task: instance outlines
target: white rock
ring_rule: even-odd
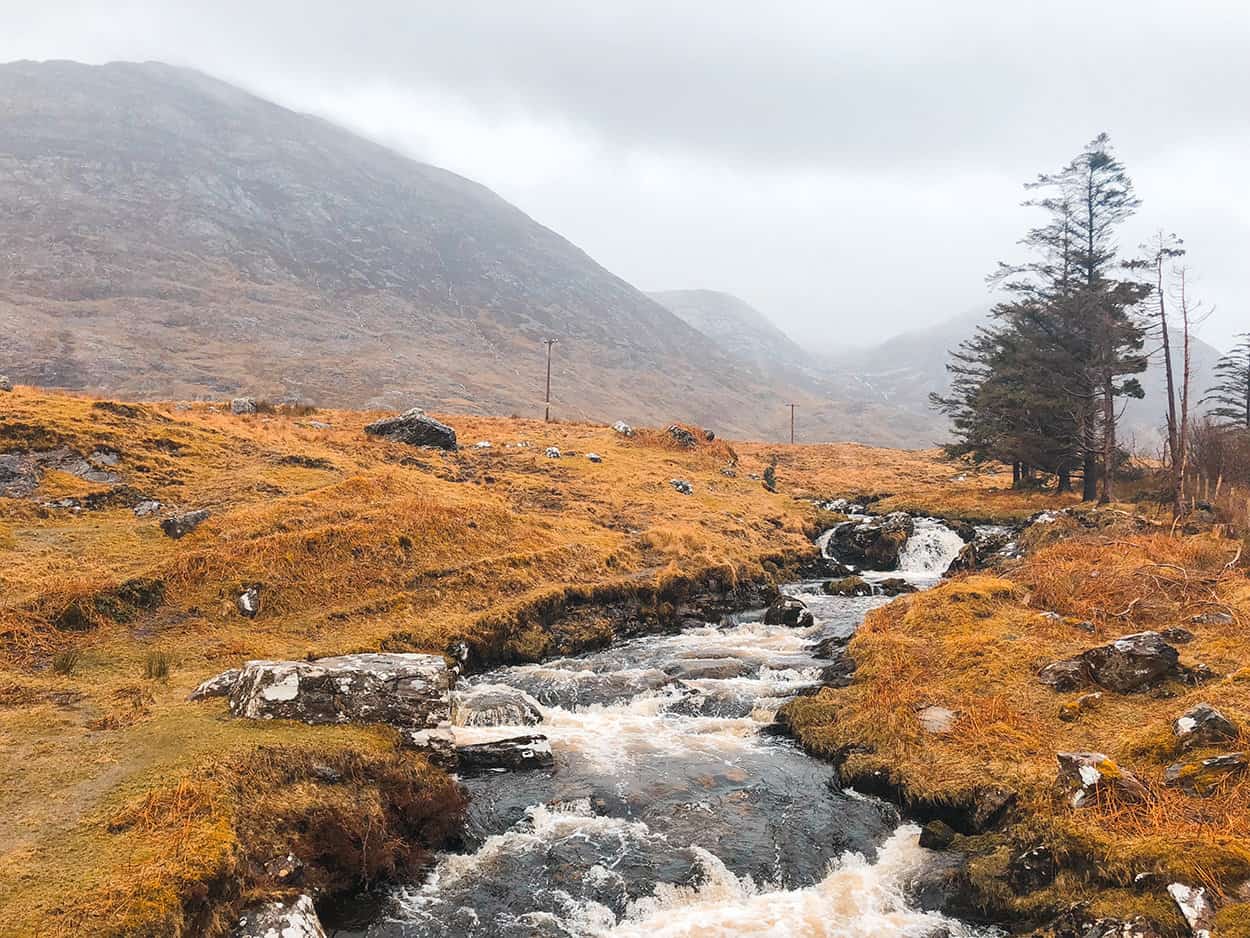
[[[307,895],[301,895],[293,901],[271,901],[252,907],[243,914],[232,934],[232,938],[326,938],[326,934],[318,918],[312,899]]]
[[[546,447],[545,454],[547,458],[558,459],[561,457],[561,452],[556,446]]]
[[[1167,888],[1189,926],[1194,938],[1210,938],[1212,921],[1214,909],[1203,887],[1193,887],[1178,883],[1172,883]]]
[[[491,441],[486,440],[482,440],[475,443],[475,448],[480,449],[488,449],[492,447]]]
[[[634,434],[634,429],[627,423],[623,421],[618,421],[612,425],[612,429],[619,434],[628,437],[632,437]]]
[[[587,460],[593,463],[600,463],[603,461],[603,457],[600,454],[592,452],[588,452],[586,455]]]
[[[922,728],[928,733],[937,734],[945,734],[951,732],[956,720],[955,712],[947,708],[939,706],[928,706],[919,711],[917,715]]]

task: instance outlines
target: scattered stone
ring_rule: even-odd
[[[363,430],[366,434],[405,444],[416,446],[428,446],[453,451],[457,449],[456,434],[452,428],[427,415],[420,408],[413,408],[396,417],[384,418],[367,425]]]
[[[210,516],[210,512],[206,509],[200,509],[174,515],[161,520],[161,528],[165,535],[173,539],[178,539],[192,532]]]
[[[1173,722],[1172,729],[1180,751],[1186,751],[1195,747],[1222,745],[1236,740],[1239,734],[1238,727],[1219,711],[1207,703],[1201,703],[1191,708]]]
[[[801,628],[811,627],[814,623],[812,614],[800,599],[786,595],[782,595],[769,606],[764,615],[764,623],[768,625],[778,625]]]
[[[944,850],[948,848],[957,836],[955,831],[948,825],[940,820],[933,820],[924,825],[919,836],[919,847],[936,850]]]
[[[318,781],[327,784],[340,784],[343,780],[343,776],[341,772],[331,766],[321,763],[313,763],[309,768],[309,774]]]
[[[273,881],[283,884],[296,884],[302,877],[304,865],[293,853],[289,852],[283,855],[276,856],[264,864],[264,872]]]
[[[716,436],[714,432],[705,428],[703,431],[703,435],[706,442],[715,442]]]
[[[0,375],[0,392],[12,392],[14,389],[13,383],[7,375]]]
[[[307,895],[302,895],[291,901],[280,900],[262,903],[251,907],[243,912],[230,938],[326,938],[326,934],[318,917],[312,899]]]
[[[1184,683],[1193,686],[1198,686],[1218,678],[1219,674],[1208,665],[1204,663],[1199,663],[1189,667],[1183,666],[1178,666],[1178,675]]]
[[[836,596],[871,596],[874,592],[873,588],[867,581],[857,576],[850,576],[839,579],[831,580],[823,584],[822,589],[825,594]]]
[[[948,734],[953,730],[957,717],[956,713],[948,708],[939,706],[928,706],[918,711],[917,716],[922,729],[930,734],[941,735]]]
[[[249,415],[257,413],[257,404],[254,398],[246,397],[239,397],[231,400],[230,407],[231,413],[235,415]]]
[[[1210,612],[1193,616],[1190,621],[1196,624],[1227,625],[1234,623],[1233,616],[1227,612]]]
[[[1138,803],[1148,798],[1148,790],[1132,773],[1121,767],[1105,754],[1096,752],[1061,752],[1056,755],[1059,767],[1058,785],[1074,808],[1082,808],[1096,802],[1099,795],[1110,796],[1124,803]]]
[[[259,719],[293,719],[312,724],[379,723],[404,728],[433,726],[450,719],[450,673],[441,655],[394,653],[352,654],[309,661],[281,661],[259,660],[247,662],[229,695],[231,711],[237,716]]]
[[[1160,633],[1165,640],[1173,644],[1186,644],[1194,640],[1195,637],[1193,633],[1187,629],[1180,627],[1173,627],[1162,630]]]
[[[1060,691],[1071,691],[1092,682],[1115,692],[1126,693],[1147,688],[1165,676],[1178,674],[1178,652],[1157,632],[1147,631],[1121,637],[1108,644],[1089,649],[1077,657],[1052,663],[1039,671],[1038,680]]]
[[[917,592],[917,588],[903,578],[891,577],[879,581],[876,585],[880,592],[886,596],[895,596]]]
[[[735,468],[731,466],[725,466],[720,469],[720,474],[727,478],[737,478],[737,473]]]
[[[682,447],[687,448],[692,448],[697,445],[697,441],[694,435],[687,429],[678,425],[670,425],[666,431],[671,438]]]
[[[489,449],[493,447],[491,441],[485,440],[481,440],[476,443],[475,446],[476,449]]]
[[[327,430],[331,429],[331,424],[317,420],[308,420],[304,425],[309,428],[317,430]]]
[[[1175,902],[1195,938],[1211,938],[1214,921],[1214,906],[1208,898],[1204,887],[1193,887],[1178,883],[1173,883],[1168,886],[1168,892]]]
[[[1159,929],[1150,921],[1140,916],[1129,919],[1093,918],[1086,903],[1078,903],[1054,920],[1045,929],[1030,933],[1030,938],[1162,938]]]
[[[1102,698],[1101,691],[1080,695],[1076,700],[1065,703],[1059,709],[1059,718],[1066,722],[1076,722],[1084,713],[1097,708],[1101,704]]]
[[[689,481],[681,479],[671,479],[670,484],[678,493],[685,495],[693,495],[693,486]]]
[[[827,551],[842,561],[870,569],[887,570],[897,568],[900,551],[914,532],[914,521],[906,512],[894,512],[883,517],[859,522],[846,522],[836,527],[830,537]]]
[[[1194,762],[1178,763],[1168,766],[1164,775],[1165,785],[1181,789],[1188,795],[1205,798],[1214,793],[1227,779],[1245,772],[1250,765],[1250,757],[1244,752],[1231,752]]]
[[[260,588],[257,584],[246,588],[236,599],[236,607],[239,613],[246,618],[252,619],[256,617],[260,610]]]
[[[156,500],[149,499],[138,502],[134,507],[133,512],[135,516],[141,518],[148,517],[157,513],[163,508],[162,503]]]
[[[540,735],[530,735],[465,746],[456,748],[460,775],[469,778],[496,773],[549,769],[554,766],[554,758],[547,737]]]
[[[476,686],[464,691],[454,693],[452,698],[451,723],[457,726],[490,726],[535,725],[543,722],[543,715],[537,702],[523,691],[503,685]]]
[[[829,635],[812,645],[808,646],[807,653],[814,658],[835,658],[848,645],[853,635]]]
[[[1048,846],[1040,845],[1031,848],[1016,856],[1009,862],[1007,876],[1009,885],[1016,894],[1021,895],[1031,893],[1052,883],[1057,875],[1058,869],[1054,854]]]
[[[550,446],[545,449],[544,453],[547,458],[554,459],[561,459],[561,451],[556,446]]]
[[[589,452],[585,454],[587,460],[593,463],[602,463],[603,458],[600,454],[593,452]]]
[[[241,668],[228,670],[206,680],[196,687],[187,699],[193,701],[211,698],[228,696],[236,685],[242,673]]]

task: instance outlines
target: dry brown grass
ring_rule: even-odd
[[[997,494],[1001,479],[970,475],[928,453],[889,451],[854,445],[792,447],[704,440],[686,451],[661,431],[642,430],[630,440],[597,425],[449,416],[465,449],[450,455],[367,439],[360,429],[378,414],[318,410],[319,430],[303,414],[282,412],[236,417],[219,405],[126,404],[19,389],[0,400],[0,452],[65,447],[83,456],[104,445],[120,453],[121,498],[110,497],[81,512],[44,507],[52,498],[97,496],[104,487],[50,473],[33,499],[0,499],[0,690],[0,762],[0,890],[0,934],[79,935],[82,921],[122,920],[131,934],[214,933],[221,921],[200,918],[213,896],[234,900],[227,883],[249,883],[238,804],[281,796],[273,775],[253,769],[227,781],[230,766],[253,765],[264,746],[293,751],[390,754],[390,743],[367,728],[246,724],[224,718],[221,703],[188,705],[183,698],[199,680],[250,657],[305,657],[381,648],[439,651],[462,639],[486,655],[529,658],[611,637],[611,622],[587,617],[575,635],[552,633],[554,614],[568,604],[642,591],[660,608],[683,584],[713,577],[728,584],[767,576],[776,558],[808,552],[817,521],[811,498],[883,493],[934,507],[992,501],[991,513],[1028,514],[1038,497]],[[380,802],[343,802],[336,793],[300,783],[269,816],[294,819],[290,827],[247,828],[248,839],[279,847],[269,836],[312,818],[379,817]],[[180,509],[209,508],[211,519],[179,541],[165,538],[153,518],[138,519],[128,505],[141,496]],[[240,618],[233,603],[241,587],[261,583],[262,612],[254,621]],[[144,823],[110,833],[110,818],[151,796]],[[142,678],[152,652],[173,664],[163,681]],[[71,674],[56,674],[52,659],[70,649],[79,656]],[[775,461],[779,493],[768,493],[756,477]],[[668,484],[674,476],[691,480],[695,495],[683,497]],[[553,461],[542,454],[549,444],[579,455]],[[404,858],[369,860],[380,871]],[[423,776],[425,790],[437,791],[436,774]],[[602,465],[585,460],[588,450],[604,455]]]

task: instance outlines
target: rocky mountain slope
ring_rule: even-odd
[[[747,437],[779,433],[778,402],[792,395],[736,362],[675,316],[489,190],[454,174],[412,161],[315,118],[287,110],[199,73],[154,63],[87,66],[69,62],[17,62],[0,67],[0,370],[19,382],[147,397],[218,397],[242,392],[335,405],[436,408],[483,413],[536,412],[543,396],[543,338],[557,336],[554,413],[567,418],[656,422],[681,418]]]

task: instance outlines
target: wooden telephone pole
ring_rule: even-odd
[[[545,411],[544,422],[550,422],[550,399],[551,377],[551,365],[552,347],[558,340],[554,338],[547,338],[543,340],[546,346],[547,355],[546,370]]]
[[[795,409],[798,405],[794,403],[789,403],[784,406],[788,406],[790,410],[790,443],[795,444]]]

